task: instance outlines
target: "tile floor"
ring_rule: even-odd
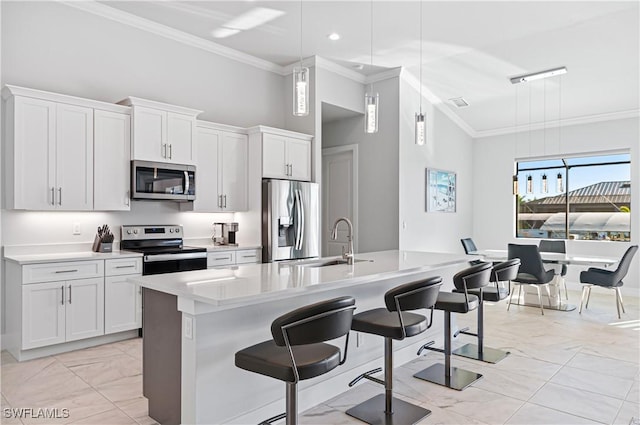
[[[512,351],[512,355],[495,365],[454,357],[452,365],[481,373],[485,376],[462,393],[413,378],[413,373],[442,360],[442,355],[431,352],[395,369],[395,392],[398,397],[430,409],[433,413],[420,424],[550,424],[629,424],[640,417],[640,298],[625,298],[626,313],[621,320],[617,319],[612,292],[597,293],[594,289],[589,309],[579,315],[577,311],[569,312],[546,311],[543,317],[537,308],[514,306],[507,312],[505,303],[487,304],[485,312],[486,346]],[[136,339],[20,363],[16,362],[7,352],[2,352],[1,374],[2,412],[0,422],[4,424],[48,424],[52,423],[113,424],[156,424],[147,414],[147,401],[142,395],[141,340]],[[300,424],[362,424],[344,413],[351,406],[382,392],[380,387],[370,382],[365,382],[301,414]],[[65,419],[16,419],[4,417],[6,407],[36,407],[68,408],[70,415]],[[475,327],[475,313],[457,316],[460,324]],[[462,335],[454,341],[454,347],[472,341],[472,337]],[[571,302],[579,299],[579,293],[570,293]]]

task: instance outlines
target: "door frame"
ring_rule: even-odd
[[[322,149],[322,174],[324,180],[324,171],[325,159],[326,157],[340,154],[347,152],[351,152],[352,156],[352,171],[353,192],[352,207],[353,215],[352,219],[353,229],[353,236],[354,252],[359,252],[358,214],[358,201],[359,197],[358,186],[358,144],[350,144],[341,146]],[[327,204],[324,202],[327,189],[323,183],[322,198],[322,212],[323,220],[328,217]],[[325,245],[321,248],[325,248],[328,242],[323,242]]]

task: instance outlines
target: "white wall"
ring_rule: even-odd
[[[632,245],[640,242],[640,215],[637,211],[640,207],[640,174],[639,170],[640,156],[640,127],[638,119],[626,119],[562,127],[561,139],[547,137],[546,148],[542,142],[544,135],[542,131],[531,132],[531,144],[528,133],[514,134],[478,139],[474,142],[473,157],[473,188],[474,192],[473,209],[473,237],[479,248],[505,249],[508,242],[538,244],[537,239],[515,239],[515,203],[511,185],[515,159],[539,156],[556,156],[560,154],[586,154],[618,149],[629,149],[631,153],[631,209],[632,213],[631,226]],[[630,244],[619,242],[585,241],[568,241],[568,252],[577,254],[594,255],[620,258]],[[623,292],[639,294],[640,282],[640,261],[637,254],[623,288]],[[567,278],[568,282],[578,282],[581,267],[570,267]]]
[[[467,237],[472,234],[473,166],[472,152],[473,141],[467,134],[425,99],[422,106],[426,116],[427,130],[427,139],[425,145],[419,146],[414,143],[415,114],[419,109],[419,92],[401,77],[400,88],[399,131],[400,136],[399,153],[399,214],[400,218],[399,229],[400,236],[399,245],[402,250],[413,250],[443,252],[461,252],[460,238]],[[457,181],[456,206],[456,213],[445,213],[425,212],[425,168],[435,168],[455,172]]]
[[[358,252],[368,252],[392,249],[398,249],[399,168],[398,147],[398,117],[397,113],[399,106],[398,77],[375,83],[375,89],[380,95],[379,133],[365,135],[363,117],[359,117],[340,120],[323,125],[322,147],[327,148],[350,144],[358,144],[359,163],[358,168]],[[356,111],[363,110],[363,93],[359,99]],[[345,107],[344,103],[337,106]]]
[[[115,103],[129,95],[204,110],[199,119],[247,127],[258,124],[282,128],[285,124],[284,97],[284,77],[259,69],[55,2],[2,2],[2,84],[11,84]],[[211,222],[234,220],[233,215],[179,213],[177,204],[166,202],[133,202],[132,211],[127,213],[45,213],[6,211],[2,212],[2,244],[91,242],[98,224],[107,223],[113,228],[121,224],[162,223],[176,223],[185,225],[185,237],[211,237]],[[235,219],[240,222],[239,241],[245,243],[260,243],[259,235],[250,235],[243,231],[242,221],[247,214],[236,214]],[[71,230],[73,221],[81,222],[83,235],[73,236]]]

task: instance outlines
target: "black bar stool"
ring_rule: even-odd
[[[273,340],[266,341],[239,351],[235,354],[235,365],[240,368],[274,378],[286,382],[286,412],[261,422],[261,424],[268,424],[286,417],[286,425],[297,425],[297,383],[301,380],[312,378],[326,373],[343,364],[346,359],[349,333],[355,308],[355,301],[353,297],[340,297],[299,308],[277,318],[272,322],[271,329]],[[343,359],[339,348],[324,342],[346,336]]]
[[[493,265],[490,281],[495,283],[495,287],[481,287],[472,289],[468,289],[468,293],[479,297],[479,305],[477,311],[477,333],[472,333],[467,330],[470,328],[463,328],[454,334],[454,338],[460,333],[477,337],[478,344],[469,343],[453,351],[452,354],[474,359],[490,363],[496,363],[505,358],[511,352],[484,347],[484,325],[483,321],[484,315],[484,301],[497,302],[508,297],[510,293],[511,284],[511,280],[516,278],[521,261],[517,258]],[[501,286],[500,282],[508,282],[508,289]],[[453,292],[465,292],[456,288]]]
[[[439,352],[445,354],[445,364],[437,363],[413,375],[415,377],[434,383],[458,390],[462,390],[483,376],[480,374],[451,366],[451,313],[466,313],[479,307],[479,297],[468,293],[469,289],[480,288],[488,284],[493,264],[483,263],[463,270],[454,275],[453,280],[456,289],[462,293],[454,293],[440,292],[434,309],[445,311],[444,336],[444,350],[431,347],[436,341],[430,341],[418,350],[418,356],[426,349]]]
[[[347,410],[347,414],[370,424],[413,424],[432,413],[426,409],[393,397],[393,340],[401,340],[421,333],[427,330],[433,323],[433,310],[442,281],[442,277],[433,277],[418,281],[404,284],[390,290],[385,294],[384,299],[386,308],[379,308],[359,313],[353,317],[352,330],[383,336],[385,340],[384,345],[384,380],[377,379],[370,375],[380,372],[381,368],[374,369],[359,376],[348,384],[351,387],[364,378],[385,386],[385,393],[376,396]],[[426,317],[419,314],[406,312],[423,308],[431,310],[431,316],[428,323]]]

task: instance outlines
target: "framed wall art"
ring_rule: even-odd
[[[425,210],[428,212],[447,212],[451,213],[456,212],[456,173],[442,170],[428,168],[424,170],[426,175],[425,194]]]

